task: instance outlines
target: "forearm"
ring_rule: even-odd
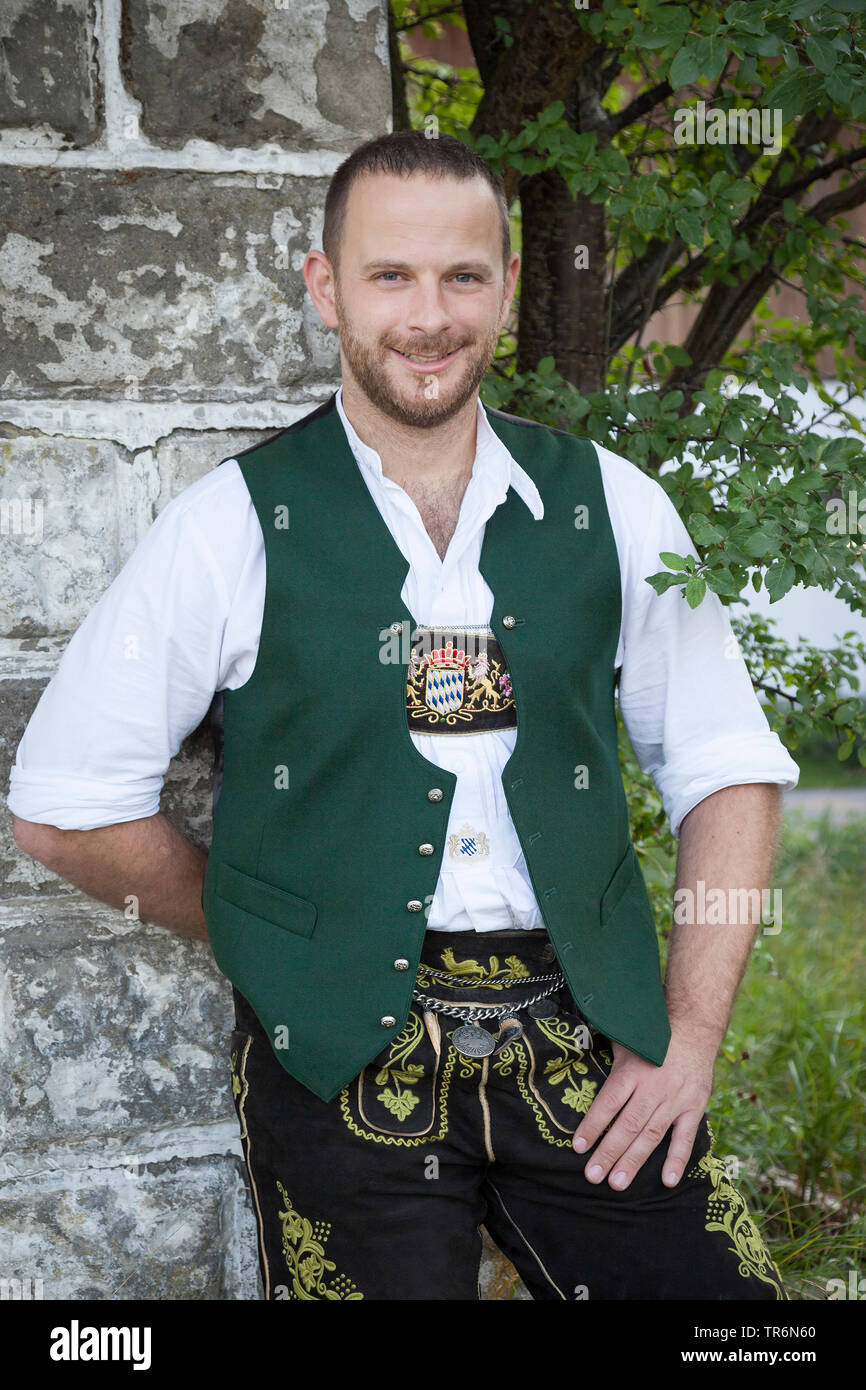
[[[673,1031],[703,1044],[715,1056],[726,1032],[738,987],[744,973],[760,920],[763,890],[769,886],[778,836],[780,797],[778,785],[764,783],[727,787],[702,800],[685,818],[681,826],[676,879],[674,921],[664,988]]]
[[[208,854],[185,837],[161,812],[150,817],[91,830],[64,830],[16,820],[14,830],[16,842],[24,851],[92,897],[124,911],[135,898],[139,917],[188,937],[208,940],[200,898]]]

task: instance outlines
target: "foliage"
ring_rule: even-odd
[[[850,633],[838,634],[829,650],[788,646],[746,607],[749,585],[777,602],[799,584],[838,594],[852,612],[866,613],[863,559],[866,513],[865,426],[855,407],[866,391],[866,312],[860,292],[864,244],[847,235],[842,211],[866,201],[866,179],[856,177],[864,159],[866,20],[859,0],[813,4],[798,0],[742,0],[723,9],[700,0],[688,6],[661,0],[604,0],[574,17],[596,45],[573,81],[600,98],[592,129],[577,128],[573,103],[558,99],[496,135],[476,129],[484,88],[476,68],[455,69],[414,55],[407,63],[407,96],[413,124],[452,133],[472,144],[501,174],[515,169],[523,180],[553,168],[572,192],[605,209],[606,241],[604,260],[574,274],[602,276],[605,287],[605,387],[585,395],[557,369],[556,345],[527,372],[516,369],[517,326],[504,339],[481,394],[487,404],[590,437],[658,476],[696,543],[697,557],[664,553],[649,581],[659,593],[676,586],[695,607],[711,589],[726,607],[757,690],[769,708],[772,726],[792,751],[808,732],[839,735],[839,756],[866,759],[866,705],[859,699],[854,652],[865,653]],[[678,143],[677,128],[699,100],[721,111],[755,108],[782,113],[778,150],[761,143]],[[694,305],[699,316],[685,346],[642,340],[654,310],[678,301]],[[463,9],[422,0],[393,0],[395,27],[465,25]],[[528,7],[504,2],[483,7],[494,20],[504,62],[520,51]],[[800,286],[804,313],[797,321],[774,317],[770,291],[781,283]],[[713,313],[742,324],[738,333],[715,332]],[[801,395],[810,387],[823,408],[810,420]],[[817,362],[831,354],[836,384],[823,382]],[[834,172],[839,188],[828,195],[826,181]],[[740,315],[738,294],[750,301]]]

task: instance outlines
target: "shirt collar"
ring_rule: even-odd
[[[544,512],[543,502],[534,481],[516,461],[491,426],[485,410],[479,397],[477,404],[476,460],[473,469],[473,477],[480,474],[499,487],[503,501],[510,484],[524,502],[536,520],[542,519]],[[369,469],[381,482],[384,478],[380,457],[377,451],[360,439],[342,407],[342,384],[336,392],[336,407],[354,456],[360,465]]]

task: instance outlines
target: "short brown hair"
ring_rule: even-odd
[[[429,139],[422,130],[402,130],[374,138],[359,146],[339,166],[332,177],[325,200],[322,247],[336,273],[349,191],[355,179],[365,173],[383,173],[406,177],[417,172],[441,178],[449,176],[457,179],[484,178],[494,193],[500,217],[503,266],[506,270],[511,253],[509,207],[503,183],[481,156],[457,138],[446,134]]]

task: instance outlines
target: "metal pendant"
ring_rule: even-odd
[[[527,1010],[531,1017],[535,1019],[544,1019],[556,1016],[557,1010],[556,1005],[551,998],[547,998],[535,1002],[529,1005]]]
[[[494,1036],[476,1023],[464,1025],[455,1030],[452,1036],[452,1041],[456,1049],[462,1054],[469,1057],[484,1057],[493,1053],[496,1045]]]
[[[495,1053],[498,1055],[523,1035],[525,1028],[519,1019],[512,1017],[506,1017],[501,1020],[501,1028],[495,1039]]]

